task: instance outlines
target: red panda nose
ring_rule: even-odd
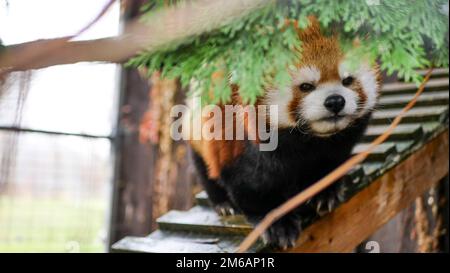
[[[345,100],[343,96],[339,95],[332,95],[328,97],[327,97],[324,103],[324,105],[327,109],[335,114],[337,114],[344,108],[345,104]]]

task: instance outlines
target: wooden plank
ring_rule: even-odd
[[[394,145],[395,147],[396,152],[401,154],[411,148],[415,142],[416,141],[410,140],[404,140],[402,141],[388,141],[381,144],[382,146],[389,145],[387,146]],[[359,143],[358,145],[368,146],[371,143]]]
[[[377,173],[376,172],[380,170],[384,164],[382,163],[384,162],[370,162],[368,163],[364,163],[363,166],[364,171],[367,177],[368,176],[373,176]]]
[[[397,95],[402,94],[413,93],[417,91],[418,87],[415,83],[411,83],[395,82],[397,83],[393,83],[385,84],[382,89],[382,95]],[[426,84],[425,91],[448,90],[449,83],[449,79],[448,77],[446,78],[432,79]]]
[[[210,208],[206,207],[197,206],[187,211],[181,211],[173,210],[164,215],[157,220],[160,229],[165,230],[203,233],[224,234],[248,234],[252,229],[251,225],[246,221],[243,215],[225,216],[221,217],[214,211]]]
[[[411,203],[418,197],[448,174],[449,146],[449,134],[447,129],[418,150],[405,160],[372,183],[334,211],[315,222],[304,231],[298,241],[297,247],[287,250],[291,252],[351,252],[359,244]]]
[[[428,123],[423,123],[421,124],[425,135],[428,136],[431,134],[432,134],[441,128],[443,123],[435,122],[426,122]]]
[[[444,190],[446,178],[436,186],[432,187],[408,207],[399,213],[386,224],[368,238],[358,247],[357,251],[364,253],[375,251],[370,246],[376,243],[377,247],[376,251],[382,253],[400,253],[435,252],[437,251],[446,253],[444,242],[440,242],[439,238],[441,234],[446,233],[446,226],[440,221],[449,215],[441,209],[448,207],[447,206]]]
[[[219,236],[212,234],[195,234],[184,232],[170,232],[158,230],[146,237],[136,237],[132,236],[126,237],[113,245],[114,252],[133,252],[156,253],[229,253],[235,250],[244,237],[242,236]],[[254,252],[262,248],[262,243],[258,242],[249,252]]]
[[[370,161],[382,161],[386,160],[389,156],[396,153],[397,151],[395,143],[383,143],[375,148],[373,152],[368,156],[367,160]],[[352,153],[355,154],[359,153],[365,150],[369,147],[369,144],[359,144],[354,147]]]
[[[432,121],[441,122],[448,116],[448,106],[435,106],[431,107],[416,107],[412,109],[406,114],[402,120],[402,123],[409,123],[428,122]],[[389,124],[398,116],[402,109],[388,109],[386,110],[381,110],[374,113],[370,122],[372,124]]]
[[[436,68],[432,71],[431,78],[435,78],[448,77],[449,75],[449,69],[447,68]],[[424,69],[426,70],[419,70],[418,73],[423,76],[425,76],[428,72],[428,70]]]
[[[448,104],[449,100],[449,91],[448,90],[444,91],[433,91],[422,94],[417,101],[416,106],[427,106],[444,105]],[[379,101],[379,109],[402,108],[413,98],[414,94],[403,94],[405,95],[382,96]]]
[[[393,133],[389,138],[389,140],[416,140],[421,139],[424,135],[423,127],[419,124],[401,124],[395,129]],[[380,135],[385,132],[389,125],[372,125],[368,127],[368,128],[363,137],[362,142],[371,141]]]
[[[402,153],[408,150],[413,146],[414,142],[415,141],[399,141],[395,142],[388,142],[390,143],[394,143],[396,146],[396,150],[400,153]],[[387,141],[386,143],[388,143]]]
[[[442,124],[438,122],[425,122],[427,123],[413,124],[402,124],[397,127],[394,132],[389,138],[390,141],[411,141],[415,142],[420,140],[428,136],[437,130]],[[388,127],[388,125],[371,125],[366,132],[361,141],[362,142],[367,142],[371,141],[383,133]]]
[[[146,237],[140,237],[128,236],[113,245],[115,252],[128,252],[159,253],[215,253],[222,252],[218,246],[214,244],[206,244],[192,243],[184,241],[181,241],[170,239],[163,240],[153,239]]]

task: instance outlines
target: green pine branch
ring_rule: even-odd
[[[268,84],[284,85],[290,80],[286,68],[295,63],[300,57],[293,48],[302,48],[293,25],[285,26],[286,19],[297,19],[301,28],[307,25],[307,16],[315,14],[324,29],[331,33],[338,33],[343,47],[349,47],[356,37],[360,38],[362,45],[359,49],[354,51],[355,56],[363,54],[381,62],[381,68],[389,74],[396,73],[407,80],[418,82],[422,79],[414,70],[432,65],[448,68],[448,17],[443,11],[443,7],[447,0],[398,0],[394,1],[380,0],[278,0],[273,4],[260,9],[239,20],[234,21],[218,30],[184,40],[152,52],[143,52],[129,61],[128,65],[135,67],[146,67],[150,73],[160,70],[165,78],[180,78],[183,86],[191,85],[196,87],[190,89],[200,92],[205,101],[214,103],[228,100],[231,93],[227,80],[211,81],[212,74],[219,70],[230,74],[232,82],[239,85],[242,97],[252,103]],[[179,3],[183,1],[169,1],[156,0],[150,1],[144,6],[145,12],[144,19],[163,5]],[[210,91],[212,86],[214,96],[211,101]]]

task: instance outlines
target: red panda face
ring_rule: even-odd
[[[380,88],[379,83],[379,74],[377,68],[370,65],[362,59],[359,63],[350,62],[348,56],[342,53],[337,39],[323,36],[317,25],[313,25],[300,34],[302,44],[301,61],[295,69],[291,69],[291,85],[280,89],[274,88],[267,91],[264,100],[264,104],[278,105],[278,127],[296,128],[321,137],[330,136],[348,127],[356,120],[374,109]]]
[[[364,63],[357,64],[357,67],[351,71],[343,58],[335,69],[333,77],[328,77],[323,73],[324,69],[313,65],[306,65],[297,70],[293,82],[292,92],[300,92],[300,99],[291,106],[290,113],[291,118],[296,120],[296,124],[303,125],[313,133],[320,136],[327,136],[338,132],[348,127],[355,120],[370,112],[375,106],[379,87],[377,79],[377,72]]]

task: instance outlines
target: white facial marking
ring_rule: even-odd
[[[301,68],[298,70],[293,72],[293,85],[299,85],[306,82],[307,83],[315,83],[319,81],[321,76],[320,70],[319,70],[314,66],[309,66]]]
[[[265,98],[263,103],[267,105],[276,105],[278,108],[278,118],[277,127],[293,127],[297,125],[296,122],[291,119],[291,115],[289,107],[288,107],[293,98],[293,91],[291,87],[284,87],[286,88],[275,89],[271,89],[267,91]],[[305,82],[312,83],[320,81],[320,71],[316,67],[312,66],[308,66],[300,69],[294,69],[291,71],[292,79],[292,85],[295,86],[299,85]]]
[[[361,116],[365,114],[374,108],[377,101],[378,93],[378,83],[376,77],[375,71],[366,63],[362,63],[351,69],[352,65],[345,61],[339,65],[339,72],[341,79],[343,79],[351,75],[357,79],[361,84],[364,92],[367,98],[366,102],[359,116]]]
[[[317,133],[322,136],[327,136],[332,134],[345,128],[350,124],[351,120],[350,118],[346,117],[344,117],[336,122],[324,121],[320,121],[312,122],[310,126]]]
[[[273,124],[273,126],[283,127],[296,126],[295,122],[290,119],[289,110],[289,104],[293,98],[292,90],[289,88],[285,88],[281,90],[272,89],[267,91],[264,102],[265,105],[276,105],[278,109],[278,120],[277,124]]]
[[[363,68],[357,73],[357,77],[361,83],[364,91],[367,97],[367,101],[363,112],[366,113],[374,108],[376,104],[378,95],[378,81],[377,83],[375,72],[371,69],[367,68]]]

